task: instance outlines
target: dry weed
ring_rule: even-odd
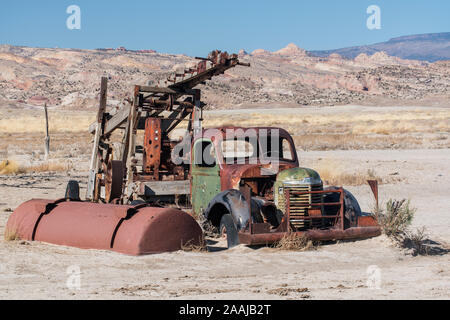
[[[18,164],[14,161],[9,160],[5,160],[0,163],[0,175],[7,175],[16,174],[20,172],[20,168]]]
[[[5,241],[11,242],[14,241],[21,240],[19,233],[17,230],[9,230],[7,229],[4,234],[4,237]]]
[[[65,172],[69,171],[72,167],[72,163],[51,162],[47,162],[36,165],[34,165],[21,168],[21,172],[24,173],[31,173],[50,172]]]
[[[280,240],[273,245],[273,248],[280,250],[297,251],[305,251],[312,250],[316,249],[316,244],[306,236],[299,236],[294,233],[288,233]]]
[[[410,201],[404,199],[399,201],[390,199],[387,203],[385,210],[379,209],[375,209],[375,214],[382,229],[384,234],[385,234],[392,239],[402,248],[408,249],[413,256],[422,255],[428,255],[445,254],[449,252],[449,249],[443,248],[440,243],[430,240],[425,227],[418,228],[414,231],[410,231],[409,227],[413,219],[416,209],[410,207]]]
[[[200,242],[200,244],[194,244],[192,240],[187,241],[189,242],[183,243],[182,242],[181,249],[182,251],[189,252],[207,252],[206,242],[205,241],[203,237]]]
[[[230,123],[230,117],[234,126],[237,122],[240,126],[248,127],[255,126],[273,126],[280,125],[284,127],[292,125],[313,128],[324,127],[329,131],[335,128],[340,128],[350,126],[351,130],[354,134],[380,134],[384,135],[401,132],[417,132],[434,130],[433,126],[430,127],[429,123],[439,124],[439,130],[450,130],[450,125],[447,120],[450,118],[450,111],[446,110],[436,112],[431,114],[423,110],[418,110],[406,113],[402,110],[391,112],[364,112],[356,114],[344,110],[340,113],[333,114],[311,111],[312,112],[260,114],[255,112],[249,115],[236,113],[231,116],[222,117],[212,114],[205,113],[205,127],[219,127]]]
[[[283,288],[279,288],[268,290],[267,293],[272,295],[287,296],[291,293],[304,293],[309,292],[309,289],[307,288],[291,288],[281,287]],[[300,297],[304,299],[309,298],[309,295],[303,295]]]
[[[214,226],[211,222],[212,221],[207,220],[202,214],[197,220],[203,231],[203,234],[208,237],[215,238],[220,238],[220,234],[218,228]]]
[[[325,184],[330,185],[351,185],[353,186],[366,184],[368,180],[377,180],[382,183],[382,178],[376,175],[375,171],[371,169],[368,169],[367,172],[357,172],[350,174],[345,172],[342,164],[336,161],[327,159],[323,159],[314,166],[314,170],[318,172]]]
[[[69,162],[66,163],[57,161],[52,161],[39,164],[35,165],[25,166],[19,166],[15,161],[5,160],[0,163],[0,175],[11,175],[29,173],[54,172],[66,172],[72,169],[73,164]]]
[[[412,255],[416,256],[417,255],[428,255],[430,252],[430,247],[425,243],[428,237],[425,226],[414,231],[408,230],[404,232],[401,240],[402,242],[402,247],[409,248],[413,250]]]
[[[386,203],[386,209],[384,210],[380,208],[375,208],[375,215],[383,231],[386,235],[395,239],[399,239],[404,235],[412,221],[415,213],[416,209],[410,207],[410,200],[403,199],[399,201],[391,199]]]
[[[49,111],[49,127],[50,133],[61,132],[85,132],[89,126],[95,119],[92,115],[79,115],[68,111],[64,113],[61,112]],[[5,119],[0,119],[0,133],[30,133],[45,132],[45,120],[42,112],[42,117],[38,114],[34,116],[17,117]]]

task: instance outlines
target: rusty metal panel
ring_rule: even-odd
[[[374,227],[378,226],[378,224],[376,218],[372,216],[359,216],[358,219],[357,226],[360,227]]]
[[[251,229],[250,233],[253,234],[258,234],[269,233],[270,231],[271,226],[270,223],[252,223],[251,225]]]
[[[161,124],[161,119],[155,118],[147,118],[145,124],[144,147],[143,167],[143,171],[148,174],[152,174],[155,179],[159,179],[159,170],[161,159],[161,147],[162,143]]]
[[[292,232],[296,235],[300,237],[304,236],[311,240],[320,241],[342,240],[361,239],[379,236],[381,233],[381,228],[377,226],[373,226],[369,227],[356,227],[345,229],[346,230],[336,229],[320,230],[316,229],[299,232]],[[259,245],[275,243],[287,235],[287,232],[279,232],[256,234],[251,234],[248,232],[239,231],[239,240],[241,244],[252,245]]]
[[[378,191],[378,181],[376,180],[369,180],[367,181],[374,195],[376,201],[376,205],[378,209],[379,204]]]

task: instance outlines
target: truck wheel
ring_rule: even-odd
[[[67,185],[65,194],[65,198],[71,201],[80,201],[79,192],[79,185],[77,181],[71,180],[70,180]]]
[[[238,232],[234,222],[231,214],[224,214],[221,219],[219,231],[221,236],[226,236],[227,240],[227,244],[228,248],[236,247],[239,243]]]
[[[347,190],[345,190],[344,203],[346,221],[344,222],[347,224],[346,227],[357,227],[358,217],[362,215],[362,212],[358,202],[356,198]]]

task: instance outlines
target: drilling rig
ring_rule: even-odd
[[[190,144],[190,139],[202,132],[202,117],[204,104],[201,100],[201,91],[194,88],[236,66],[251,66],[240,62],[237,55],[216,50],[210,53],[207,58],[196,58],[200,61],[195,68],[185,69],[183,73],[176,73],[168,78],[158,87],[136,85],[131,103],[119,110],[113,115],[106,112],[107,78],[102,79],[100,94],[100,106],[98,111],[97,122],[90,127],[90,132],[94,134],[94,140],[86,199],[96,202],[117,203],[127,204],[137,200],[142,195],[159,202],[169,198],[177,197],[176,201],[188,197],[190,190],[190,164],[175,165],[171,160],[173,149],[183,141]],[[181,140],[171,140],[170,133],[183,122],[187,122],[186,133]],[[113,132],[119,132],[121,144],[115,151],[110,139]],[[138,131],[144,131],[143,141],[137,141]]]

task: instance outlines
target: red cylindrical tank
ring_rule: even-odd
[[[82,202],[41,200],[30,200],[17,208],[9,219],[6,228],[5,234],[14,235],[18,238],[89,249],[111,250],[132,255],[139,255],[175,251],[181,249],[183,245],[199,245],[203,242],[202,230],[193,217],[182,211],[171,208],[140,207]]]

